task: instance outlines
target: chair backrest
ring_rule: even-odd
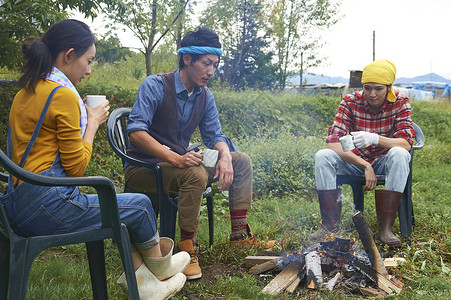
[[[417,150],[423,148],[425,140],[424,135],[421,129],[418,125],[413,122],[413,126],[416,131],[416,133],[415,137],[416,143],[413,147],[414,150]]]
[[[127,125],[128,119],[131,109],[127,108],[118,108],[113,111],[108,119],[107,126],[107,135],[109,143],[113,150],[121,159],[124,167],[125,166],[126,156],[126,151],[128,144]]]

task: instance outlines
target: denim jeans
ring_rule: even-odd
[[[26,236],[47,235],[82,231],[101,227],[101,218],[98,195],[88,195],[80,193],[78,187],[69,187],[63,186],[53,187],[33,185],[23,181],[16,189],[14,199],[3,204],[13,229],[19,235]],[[159,243],[159,237],[156,219],[151,203],[148,197],[142,194],[129,194],[117,194],[118,209],[121,222],[127,226],[131,241],[138,250],[148,250]],[[39,174],[55,177],[66,177],[65,173],[58,154],[50,169]]]
[[[372,165],[374,171],[376,175],[385,175],[385,189],[403,193],[410,170],[409,167],[411,156],[409,152],[403,148],[399,147],[394,147],[389,150],[387,154],[376,160]],[[344,161],[336,152],[330,149],[322,149],[317,152],[315,156],[315,176],[317,188],[319,190],[329,190],[337,188],[336,181],[336,175],[364,175],[364,169]]]

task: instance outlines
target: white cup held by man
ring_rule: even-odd
[[[344,152],[350,151],[356,148],[353,142],[353,137],[350,135],[346,135],[339,138],[340,143]]]
[[[94,108],[101,104],[106,100],[106,96],[104,95],[87,95],[86,98],[86,103],[89,107]]]
[[[219,150],[206,149],[203,152],[203,163],[205,167],[215,167],[218,159]]]

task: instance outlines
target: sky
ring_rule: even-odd
[[[449,34],[451,30],[451,0],[342,0],[341,11],[342,18],[326,32],[320,33],[321,39],[325,44],[318,52],[320,56],[327,58],[321,66],[304,71],[323,75],[349,77],[349,70],[360,70],[373,60],[373,30],[375,34],[375,59],[387,59],[394,63],[397,68],[397,77],[413,77],[431,73],[435,73],[451,80],[451,38]],[[129,33],[117,32],[123,46],[136,47],[140,46],[139,42]],[[92,30],[97,33],[102,33],[103,25],[97,18],[93,23],[88,20],[83,20],[90,25]],[[83,19],[76,15],[76,19]]]
[[[343,18],[321,37],[327,43],[319,52],[328,58],[327,63],[320,67],[308,71],[324,75],[349,77],[349,70],[360,70],[373,60],[373,31],[375,31],[375,59],[387,59],[394,63],[397,68],[397,77],[413,77],[433,72],[451,80],[451,38],[449,34],[451,30],[451,0],[343,0],[341,10]]]

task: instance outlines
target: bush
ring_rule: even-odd
[[[451,107],[450,103],[439,101],[412,101],[412,120],[419,125],[425,135],[426,143],[428,139],[437,139],[442,142],[451,143]]]
[[[221,123],[224,131],[227,135],[237,138],[245,138],[253,136],[262,131],[270,134],[273,132],[288,131],[297,136],[311,136],[326,135],[327,129],[331,124],[333,117],[336,112],[340,99],[323,96],[312,98],[303,97],[296,94],[290,94],[282,92],[275,92],[273,93],[258,91],[234,92],[227,89],[223,89],[214,92],[215,99],[217,104]]]
[[[251,158],[253,166],[254,178],[253,182],[256,195],[263,196],[269,194],[308,194],[315,188],[314,171],[314,154],[320,149],[325,146],[324,139],[320,137],[299,137],[285,131],[278,134],[274,137],[259,135],[242,142],[239,144],[240,150],[247,153]]]
[[[1,109],[0,116],[0,149],[6,152],[6,146],[7,134],[9,119],[9,112],[15,95],[19,90],[19,88],[13,85],[0,85],[0,111]]]

